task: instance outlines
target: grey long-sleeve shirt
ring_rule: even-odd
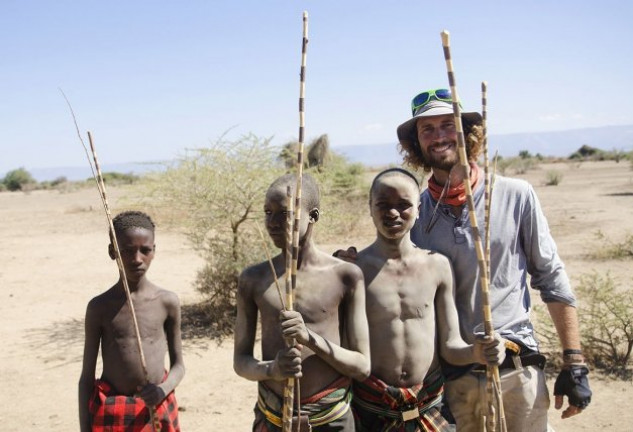
[[[537,350],[538,346],[529,314],[531,304],[528,286],[528,273],[530,276],[530,285],[539,291],[544,302],[560,302],[575,306],[575,297],[571,290],[569,281],[536,194],[530,184],[522,180],[496,176],[491,203],[490,228],[491,270],[490,297],[494,329],[504,337],[520,342],[528,348]],[[476,327],[483,322],[481,302],[478,262],[467,205],[463,206],[461,217],[455,217],[448,205],[441,204],[432,223],[431,219],[436,202],[427,190],[422,193],[420,217],[411,232],[411,238],[417,246],[441,253],[449,258],[455,275],[455,295],[462,338],[472,344]],[[474,199],[478,224],[483,241],[485,234],[484,183],[482,180],[474,192]],[[428,225],[432,224],[430,232],[424,233]]]

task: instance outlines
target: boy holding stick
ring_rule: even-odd
[[[460,336],[457,313],[454,302],[452,269],[447,258],[442,255],[416,247],[410,239],[410,232],[419,216],[419,184],[412,174],[400,168],[392,168],[381,172],[375,177],[370,190],[370,212],[377,232],[376,239],[371,245],[358,253],[356,263],[362,269],[367,286],[367,309],[369,324],[372,374],[364,381],[355,382],[353,405],[357,415],[357,431],[446,431],[451,430],[439,410],[443,392],[443,382],[439,362],[439,355],[454,364],[488,363],[497,364],[503,359],[504,349],[501,339],[477,339],[473,345],[466,344]]]
[[[122,278],[108,290],[90,301],[87,307],[85,322],[85,342],[82,371],[79,383],[79,419],[81,432],[107,430],[152,431],[151,419],[154,415],[161,426],[160,431],[179,431],[178,409],[173,391],[183,378],[185,371],[182,354],[180,326],[181,320],[179,299],[175,293],[158,287],[147,279],[146,274],[154,257],[155,249],[154,237],[155,225],[147,214],[135,211],[119,213],[112,221],[140,332],[146,370],[140,362],[134,322],[124,288]],[[95,381],[95,372],[98,353],[101,346],[103,369],[101,378]],[[170,370],[165,372],[164,361],[166,353],[170,355]],[[109,254],[112,259],[117,258],[112,240],[109,246]]]
[[[257,381],[259,395],[255,413],[254,431],[281,431],[284,384],[289,377],[301,378],[300,387],[301,417],[307,415],[313,431],[354,431],[354,424],[350,409],[351,389],[351,378],[363,380],[369,373],[369,347],[363,276],[358,267],[334,258],[317,248],[312,238],[314,226],[319,217],[319,194],[317,184],[311,176],[304,174],[302,180],[303,197],[299,230],[299,251],[294,310],[286,310],[275,282],[277,276],[285,273],[286,253],[287,213],[291,204],[286,192],[288,187],[295,188],[296,178],[295,174],[288,174],[277,179],[268,189],[265,200],[266,228],[275,245],[282,251],[269,262],[264,262],[245,269],[240,276],[237,297],[237,317],[235,330],[234,367],[237,374],[250,380]],[[254,353],[258,311],[261,317],[261,335],[262,359],[255,358]],[[287,347],[285,342],[288,338],[296,340],[296,346]]]

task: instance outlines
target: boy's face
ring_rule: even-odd
[[[404,175],[387,175],[379,178],[373,188],[370,201],[370,213],[379,234],[386,238],[393,239],[401,238],[409,233],[415,222],[419,214],[419,192],[417,187],[413,181]]]
[[[289,204],[285,185],[268,189],[266,196],[264,207],[266,227],[268,233],[276,247],[284,250],[286,246],[286,235],[287,219]],[[300,240],[303,239],[309,224],[309,215],[304,207],[301,212],[301,220],[299,230],[299,234]],[[293,219],[291,223],[294,223],[294,217]]]
[[[138,227],[128,229],[117,235],[117,241],[126,275],[129,282],[137,282],[144,277],[149,268],[155,253],[154,235],[150,230]],[[113,245],[109,245],[109,254],[112,259],[116,258]]]

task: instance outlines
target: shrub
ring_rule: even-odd
[[[633,348],[633,291],[629,289],[618,289],[609,273],[602,275],[595,272],[590,275],[583,276],[577,289],[578,295],[583,301],[578,311],[579,320],[582,324],[581,329],[581,336],[583,343],[583,350],[589,362],[597,367],[621,376],[628,374],[628,368]]]
[[[279,158],[279,148],[271,145],[271,138],[261,138],[250,134],[233,141],[221,137],[206,148],[188,150],[183,157],[165,166],[165,170],[144,175],[136,202],[151,208],[156,216],[183,230],[188,239],[205,261],[204,267],[198,272],[195,287],[204,297],[203,303],[192,310],[193,317],[183,317],[189,325],[205,325],[210,330],[204,334],[211,336],[232,333],[236,309],[236,296],[238,277],[243,268],[266,259],[264,244],[259,235],[256,223],[263,229],[264,217],[262,209],[267,188],[280,175],[286,171],[284,164],[288,158]],[[318,224],[329,227],[316,229],[331,235],[348,233],[356,224],[358,218],[347,210],[339,211],[342,206],[355,204],[354,212],[360,211],[354,200],[361,198],[363,166],[348,163],[342,158],[332,154],[324,165],[303,169],[315,177],[320,186],[322,214]],[[191,334],[201,333],[188,328]],[[275,252],[271,245],[271,254]]]
[[[607,238],[605,234],[599,230],[595,233],[595,237],[601,242],[602,246],[594,250],[591,255],[593,259],[620,259],[633,258],[633,234],[629,233],[624,236],[622,242],[614,242]]]
[[[104,182],[106,186],[125,185],[134,184],[139,180],[139,176],[135,175],[132,173],[105,172],[104,172],[102,175]],[[92,179],[88,179],[89,182]]]
[[[633,290],[617,287],[609,273],[602,275],[594,273],[582,275],[575,291],[578,298],[578,306],[577,311],[583,352],[588,363],[593,367],[622,378],[627,378],[631,376],[630,365],[631,355],[633,348]],[[555,364],[560,364],[560,348],[557,334],[549,318],[543,319],[546,315],[544,308],[539,307],[536,311],[539,322],[538,331],[542,351],[550,354],[549,359]]]
[[[10,171],[6,174],[2,182],[9,191],[26,190],[32,190],[34,185],[37,183],[36,181],[27,170],[22,167],[17,169]]]
[[[556,170],[549,170],[546,172],[546,176],[545,185],[550,186],[555,186],[559,184],[562,180],[563,175],[560,171]]]

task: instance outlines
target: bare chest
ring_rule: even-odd
[[[387,267],[380,269],[372,280],[368,281],[366,302],[368,316],[374,315],[394,319],[399,318],[403,320],[414,318],[423,319],[427,317],[434,318],[434,301],[437,288],[434,281],[419,272],[400,267]]]
[[[145,301],[136,301],[134,304],[134,319],[128,302],[123,303],[120,307],[105,317],[103,324],[104,339],[119,340],[123,339],[136,338],[135,317],[142,340],[152,340],[165,337],[164,325],[167,318],[165,309],[161,307],[159,299]]]

